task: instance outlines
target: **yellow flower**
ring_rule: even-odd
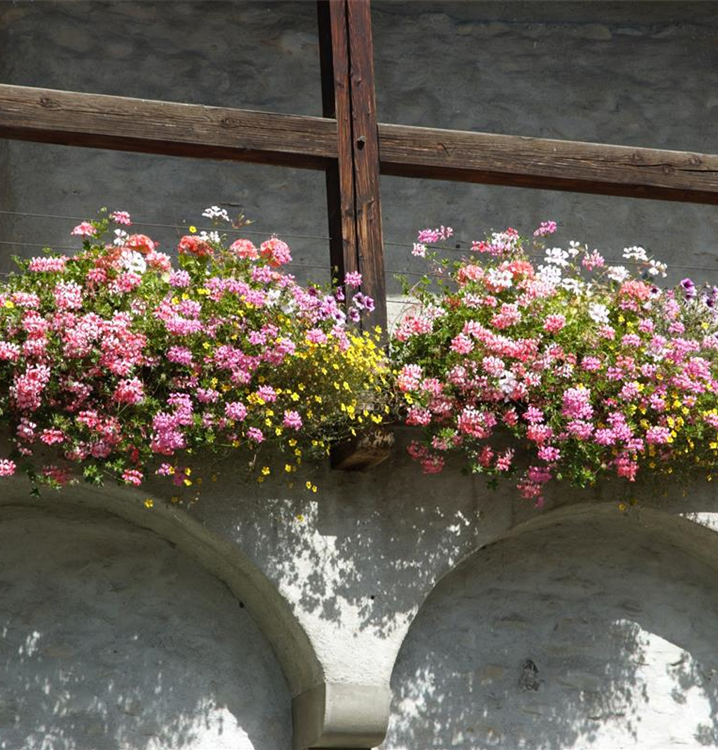
[[[197,233],[197,229],[195,226],[191,225],[190,225],[188,229],[190,233],[191,234],[195,234]]]
[[[5,301],[4,306],[9,309],[13,309],[15,307],[14,303],[10,300],[9,299]]]
[[[154,506],[154,502],[151,498],[147,498],[144,502],[144,504],[146,508],[150,509]]]
[[[271,471],[270,467],[266,466],[264,466],[261,471],[262,475],[264,476],[268,476],[271,472]]]

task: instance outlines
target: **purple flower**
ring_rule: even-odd
[[[696,297],[697,292],[694,284],[691,279],[687,278],[681,280],[680,285],[685,295],[686,299],[692,299]]]
[[[357,272],[350,272],[345,275],[345,284],[350,286],[356,288],[360,287],[362,282],[362,277],[361,273]]]
[[[360,292],[354,295],[353,300],[353,305],[360,310],[366,310],[369,312],[373,311],[375,308],[374,300],[370,297]]]

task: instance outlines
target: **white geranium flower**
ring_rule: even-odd
[[[144,274],[147,267],[144,257],[139,252],[130,250],[124,250],[120,256],[119,261],[121,267],[128,271],[139,274]]]
[[[231,221],[229,216],[226,210],[218,206],[211,206],[203,211],[202,216],[207,218],[214,219],[220,219],[227,222]]]
[[[216,231],[207,232],[203,230],[199,236],[200,240],[211,243],[217,244],[221,242],[220,234]]]
[[[517,377],[511,372],[506,370],[499,376],[498,383],[499,388],[505,396],[509,396],[515,390],[517,383]]]
[[[601,324],[607,324],[609,321],[609,310],[605,305],[598,303],[591,303],[589,306],[589,317],[595,322]]]
[[[631,246],[633,247],[624,248],[623,253],[623,257],[628,260],[632,260],[642,262],[646,262],[648,259],[646,251],[643,247],[639,246]]]
[[[272,307],[276,305],[280,298],[282,294],[282,289],[271,289],[266,296],[266,304],[268,307]]]
[[[545,262],[562,268],[568,266],[568,261],[569,253],[559,248],[546,249],[546,253]]]
[[[578,279],[571,278],[567,278],[562,280],[561,287],[572,293],[576,295],[580,294],[585,286],[585,283]]]
[[[650,275],[653,276],[661,275],[664,279],[667,275],[667,264],[651,259],[649,262],[649,266],[647,270]]]
[[[115,238],[112,243],[116,246],[120,246],[124,245],[126,241],[129,236],[127,232],[119,228],[114,230]]]
[[[538,279],[553,287],[558,286],[562,280],[562,275],[561,270],[558,266],[550,265],[542,266],[544,265],[538,267],[537,275]]]
[[[613,266],[608,268],[607,272],[607,276],[612,280],[620,283],[626,280],[630,276],[630,272],[625,267],[621,266]]]
[[[497,269],[493,268],[488,271],[486,278],[490,285],[496,288],[507,289],[512,286],[512,275],[510,271],[500,271]]]

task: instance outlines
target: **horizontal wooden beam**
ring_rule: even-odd
[[[0,137],[30,141],[167,155],[243,161],[306,168],[326,169],[337,156],[336,122],[324,118],[287,115],[191,104],[175,103],[0,84]]]
[[[379,124],[381,173],[389,175],[512,186],[718,205],[718,156],[687,152],[651,149],[462,131],[457,131],[386,124]]]
[[[303,168],[326,169],[337,160],[337,127],[335,119],[299,116],[6,85],[0,84],[0,137],[51,143],[170,155],[255,162]],[[384,124],[378,124],[381,173],[389,175],[710,204],[718,204],[718,156],[686,152]]]

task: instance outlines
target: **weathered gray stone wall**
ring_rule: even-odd
[[[407,2],[377,0],[373,7],[379,116],[381,120],[464,129],[717,152],[718,78],[718,4],[711,2]],[[219,1],[183,2],[0,0],[0,73],[6,82],[317,115],[321,113],[314,2]],[[255,232],[284,234],[296,251],[296,269],[302,277],[325,277],[328,263],[323,175],[314,172],[20,144],[4,145],[1,210],[83,217],[100,205],[125,206],[141,221],[170,227],[144,226],[170,247],[189,222],[197,225],[202,208],[214,202],[245,210],[256,221]],[[718,215],[714,207],[384,177],[382,183],[387,261],[392,289],[394,271],[420,271],[421,267],[409,254],[416,227],[441,223],[454,225],[461,245],[491,229],[511,225],[528,232],[542,219],[553,218],[565,228],[561,240],[582,239],[617,258],[625,245],[641,244],[673,265],[672,281],[687,274],[718,281]],[[67,246],[71,220],[0,216],[0,240]],[[14,250],[29,255],[38,249],[25,245]]]
[[[21,482],[0,486],[0,503],[36,508],[72,507],[77,520],[13,514],[0,522],[0,610],[8,628],[0,644],[0,747],[39,747],[47,726],[64,735],[61,750],[99,748],[72,727],[102,725],[107,748],[181,748],[177,733],[186,732],[185,747],[287,747],[292,695],[295,745],[366,748],[380,744],[394,692],[388,748],[517,746],[605,750],[619,746],[658,748],[715,745],[713,672],[718,648],[707,613],[715,613],[718,548],[713,538],[717,507],[710,487],[665,501],[646,494],[646,505],[628,517],[619,515],[610,487],[597,496],[559,493],[542,515],[514,498],[511,488],[494,495],[455,468],[426,479],[399,449],[390,463],[367,475],[348,475],[317,468],[318,497],[243,484],[231,460],[198,503],[187,510],[172,505],[165,485],[154,487],[155,508],[144,508],[145,493],[82,488],[35,502]],[[417,124],[718,152],[718,9],[715,2],[577,3],[375,2],[374,13],[380,119]],[[4,82],[313,114],[321,113],[313,2],[33,2],[0,0],[0,75]],[[34,255],[44,243],[70,248],[69,228],[101,204],[127,210],[168,248],[206,205],[219,203],[258,219],[251,231],[283,234],[292,244],[300,277],[319,277],[328,264],[322,174],[292,170],[0,142],[0,212],[0,240],[20,255]],[[716,208],[386,178],[382,180],[388,269],[417,270],[408,253],[417,226],[453,223],[460,243],[506,223],[527,231],[549,217],[566,226],[563,239],[584,239],[616,258],[623,246],[640,243],[674,264],[675,274],[718,279]],[[146,714],[122,716],[115,692],[110,694],[101,640],[128,639],[141,627],[146,638],[117,679],[123,696],[148,692]],[[109,511],[178,545],[176,551],[144,533],[95,513]],[[527,658],[538,666],[538,691],[518,687]],[[287,680],[286,688],[247,612],[270,643]],[[171,678],[155,693],[159,657]],[[83,686],[61,688],[60,681],[85,673]],[[95,605],[106,617],[78,622]],[[159,727],[152,740],[131,733]],[[39,651],[25,654],[28,638],[37,640]],[[695,510],[695,524],[676,515]],[[181,556],[195,558],[208,572],[204,573]],[[3,251],[0,272],[10,268]],[[38,690],[47,678],[49,697]]]
[[[0,0],[0,72],[7,83],[305,114],[321,115],[321,107],[315,9],[313,2],[104,2],[67,0],[32,2]],[[6,165],[0,180],[0,211],[79,217],[94,213],[101,206],[126,207],[139,223],[137,228],[160,240],[163,250],[171,250],[190,224],[202,226],[201,210],[220,202],[235,216],[241,209],[257,224],[249,229],[264,237],[279,231],[292,243],[298,277],[329,280],[324,175],[319,172],[31,144],[3,142],[0,163]],[[11,268],[9,253],[30,257],[41,249],[35,246],[78,247],[68,236],[74,220],[0,215],[0,241],[21,241],[26,245],[0,245],[0,273]]]

